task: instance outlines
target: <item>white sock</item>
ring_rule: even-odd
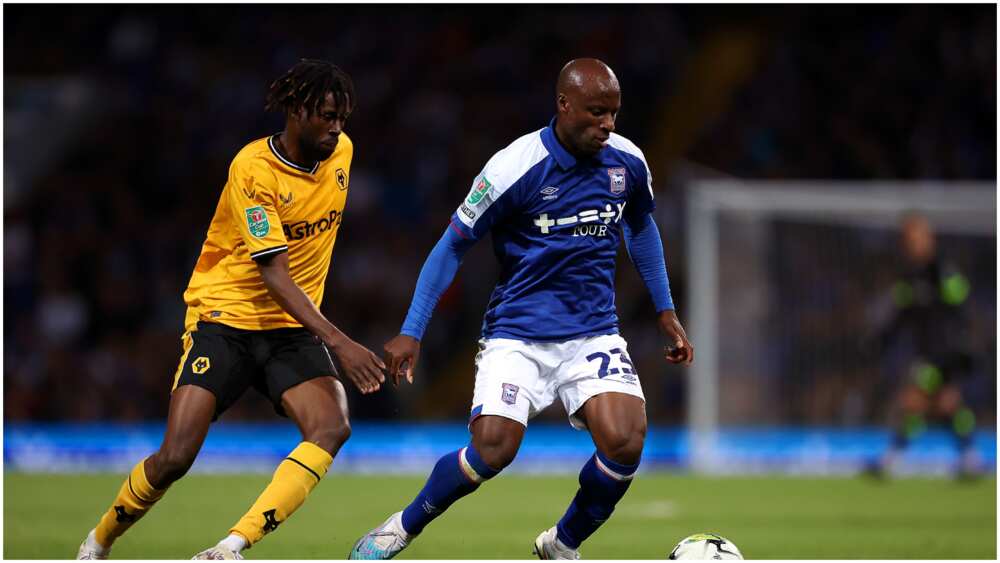
[[[406,531],[402,524],[402,520],[401,518],[402,512],[398,512],[394,517],[392,523],[398,532],[400,532],[405,542],[409,542],[413,535]]]
[[[246,540],[241,536],[237,534],[231,534],[218,543],[220,545],[237,553],[246,547]]]
[[[102,546],[96,541],[95,530],[91,530],[86,539],[86,542],[89,548],[99,555],[107,555],[108,549]]]
[[[567,546],[559,539],[558,535],[554,535],[554,542],[556,545],[558,549],[566,551],[573,551],[573,549]]]

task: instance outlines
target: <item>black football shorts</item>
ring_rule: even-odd
[[[239,329],[216,323],[202,322],[197,323],[197,329],[183,335],[184,351],[175,379],[174,388],[186,385],[196,385],[212,392],[217,400],[214,420],[238,400],[247,389],[252,387],[269,398],[278,414],[287,417],[281,404],[281,395],[295,385],[316,377],[333,376],[337,373],[328,350],[318,338],[304,328],[286,328],[256,331]]]

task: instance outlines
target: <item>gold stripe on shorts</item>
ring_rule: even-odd
[[[190,331],[186,331],[182,336],[183,350],[184,350],[178,367],[176,371],[171,391],[176,389],[178,381],[188,357],[188,355],[193,345],[193,339]]]

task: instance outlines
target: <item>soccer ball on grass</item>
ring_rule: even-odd
[[[731,542],[722,536],[711,533],[700,533],[686,537],[677,544],[671,552],[668,559],[673,560],[742,560],[743,556],[738,548]]]

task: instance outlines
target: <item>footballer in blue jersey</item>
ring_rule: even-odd
[[[524,136],[493,156],[474,183],[471,193],[450,218],[455,232],[462,240],[475,241],[491,231],[495,254],[501,265],[501,275],[484,316],[482,337],[541,342],[556,342],[617,332],[614,292],[615,261],[623,222],[638,223],[654,209],[648,170],[641,151],[625,138],[611,132],[599,154],[579,162],[557,139],[554,119],[550,126]],[[402,333],[419,339],[421,327],[405,325]]]
[[[694,352],[673,309],[659,232],[651,214],[654,208],[651,175],[643,153],[629,140],[613,132],[622,97],[617,79],[610,67],[595,59],[577,59],[564,66],[557,81],[557,114],[548,126],[519,138],[489,159],[423,266],[401,334],[385,344],[387,370],[397,383],[403,376],[410,382],[419,356],[419,344],[437,301],[453,280],[464,252],[490,232],[501,273],[484,316],[470,420],[471,443],[440,458],[419,495],[406,507],[356,542],[350,559],[388,559],[399,553],[433,520],[454,502],[497,474],[515,458],[530,418],[558,399],[563,403],[573,427],[591,432],[597,450],[580,472],[580,489],[557,524],[536,537],[534,551],[542,559],[579,559],[578,547],[606,520],[627,490],[638,467],[646,431],[645,401],[638,376],[618,327],[614,296],[615,257],[621,237],[652,297],[669,362],[691,364]]]

